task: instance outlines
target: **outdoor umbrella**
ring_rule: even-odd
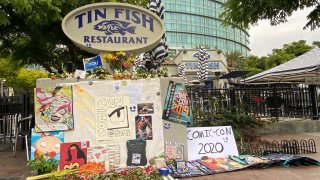
[[[168,55],[168,47],[166,44],[166,37],[165,33],[164,33],[158,45],[150,51],[148,52],[150,56],[152,64],[153,64],[155,69],[159,68],[160,65]],[[164,13],[165,9],[163,4],[161,0],[150,0],[150,1],[147,6],[148,10],[149,10],[155,13],[163,20],[164,18]]]

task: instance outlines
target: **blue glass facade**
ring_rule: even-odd
[[[249,53],[249,37],[248,33],[236,28],[226,27],[222,27],[219,15],[224,11],[220,4],[225,1],[223,0],[163,0],[165,7],[165,24],[167,35],[167,41],[170,49],[181,49],[182,47],[187,48],[194,48],[200,45],[206,45],[214,49],[220,49],[225,52],[235,51],[239,51],[246,57]]]

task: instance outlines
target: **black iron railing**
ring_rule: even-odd
[[[29,114],[34,114],[34,108],[33,97],[28,95],[24,95],[20,96],[13,96],[1,97],[0,100],[0,143],[4,144],[13,142],[15,127],[16,127],[17,119],[29,116]],[[28,124],[21,124],[23,130],[30,130],[31,127],[33,127],[34,123],[33,121],[30,128]]]
[[[318,118],[317,92],[313,87],[265,87],[261,88],[241,88],[219,89],[193,88],[188,88],[188,92],[191,99],[191,104],[194,109],[199,109],[203,112],[208,113],[213,115],[223,109],[232,107],[241,108],[245,113],[253,115],[257,117],[282,117],[313,118]]]
[[[266,142],[264,141],[258,142],[254,144],[247,144],[249,145],[244,144],[240,149],[241,154],[247,154],[262,155],[265,153],[272,153],[277,152],[275,153],[294,154],[305,154],[316,153],[316,144],[314,140],[312,139],[307,140],[303,140],[297,141],[299,140],[281,140],[280,142],[275,140],[271,142]]]

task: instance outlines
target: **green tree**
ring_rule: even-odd
[[[228,0],[222,5],[225,10],[220,16],[223,20],[223,25],[230,25],[236,27],[245,28],[243,29],[249,28],[249,24],[256,24],[260,20],[269,20],[272,25],[277,25],[286,22],[288,17],[292,15],[293,12],[302,9],[312,7],[314,8],[309,14],[306,18],[308,20],[303,29],[309,28],[313,30],[320,27],[320,4],[318,0],[255,0],[250,0],[252,1],[244,0]]]
[[[284,44],[282,49],[273,49],[271,53],[266,56],[261,57],[255,56],[252,55],[242,60],[243,64],[243,65],[241,69],[244,70],[250,70],[251,72],[246,75],[248,77],[266,70],[270,69],[286,62],[311,50],[311,49],[315,47],[315,46],[308,45],[305,40],[301,40],[299,41],[293,42],[289,44]],[[317,44],[316,40],[313,44]]]
[[[312,44],[312,45],[320,47],[320,41],[314,41]]]
[[[225,54],[228,65],[228,67],[232,68],[236,70],[242,69],[242,63],[244,62],[242,62],[244,58],[240,52],[236,51],[231,51],[233,52],[228,52]]]
[[[17,93],[27,93],[25,92],[31,93],[33,92],[33,88],[35,88],[35,85],[36,79],[43,77],[48,77],[48,73],[42,71],[32,70],[28,70],[24,69],[25,65],[20,62],[14,61],[9,58],[5,59],[4,58],[0,58],[0,70],[1,68],[0,74],[0,78],[4,78],[6,80],[4,85],[14,88],[16,94]]]
[[[64,16],[74,9],[87,4],[98,2],[102,2],[104,0],[25,0],[21,1],[13,0],[0,0],[0,57],[7,57],[12,55],[12,59],[16,61],[21,61],[25,64],[40,64],[47,70],[51,72],[53,68],[60,70],[64,63],[69,62],[78,67],[82,67],[82,58],[87,57],[92,55],[83,51],[72,43],[70,39],[65,36],[61,27],[61,23]],[[115,3],[115,1],[129,3],[144,6],[147,4],[148,0],[139,0],[135,1],[127,0],[109,0]]]

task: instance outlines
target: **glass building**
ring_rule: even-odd
[[[206,45],[212,49],[219,49],[224,52],[239,51],[244,56],[248,56],[250,51],[249,46],[249,36],[248,32],[235,28],[227,27],[223,27],[219,18],[219,16],[224,10],[220,5],[226,0],[163,0],[165,7],[165,25],[167,36],[167,41],[170,50],[173,50],[185,48],[195,48],[201,45]]]

